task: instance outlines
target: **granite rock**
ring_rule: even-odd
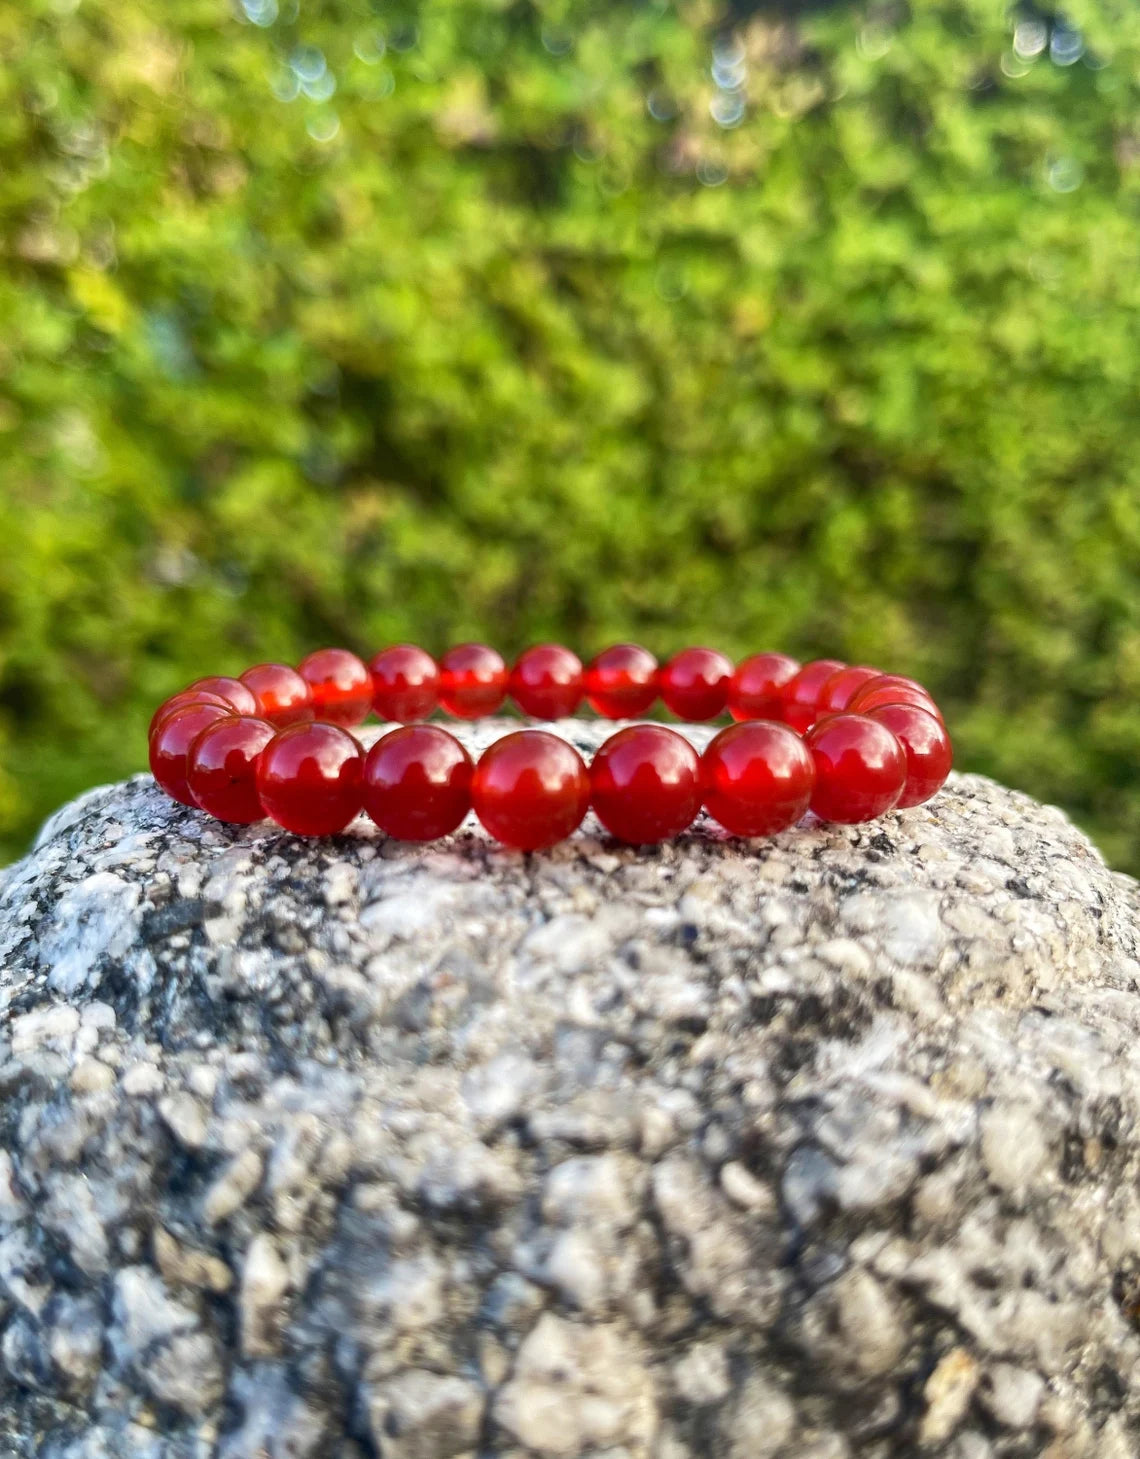
[[[974,776],[956,776],[931,804],[859,829],[806,824],[769,841],[735,842],[707,823],[662,849],[623,849],[591,824],[554,851],[528,857],[493,847],[476,827],[428,848],[392,844],[363,821],[338,838],[305,843],[265,825],[230,830],[169,802],[146,776],[86,794],[49,821],[30,856],[0,874],[0,1454],[17,1459],[493,1459],[1126,1459],[1140,1453],[1140,896],[1057,811]],[[559,728],[587,749],[607,728],[572,722]],[[494,727],[463,730],[477,747]]]

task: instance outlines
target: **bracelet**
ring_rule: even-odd
[[[931,695],[915,680],[825,658],[802,665],[782,653],[758,653],[737,664],[709,648],[685,648],[662,666],[641,646],[621,643],[600,653],[587,667],[564,646],[542,645],[526,650],[511,668],[486,644],[461,644],[436,661],[417,646],[385,648],[368,665],[345,649],[318,649],[296,667],[260,663],[239,677],[203,677],[163,703],[150,723],[149,758],[153,777],[170,797],[229,823],[248,823],[268,817],[288,831],[307,836],[335,835],[363,810],[392,838],[429,841],[454,831],[471,809],[490,834],[514,849],[542,850],[574,832],[591,806],[609,833],[631,844],[652,844],[681,834],[703,808],[732,835],[770,835],[795,824],[809,809],[824,821],[855,824],[929,800],[950,774],[953,747]],[[710,721],[726,713],[735,721],[718,732],[701,755],[680,733],[661,723],[637,723],[618,730],[595,752],[589,767],[569,742],[548,730],[525,728],[496,740],[475,762],[457,738],[438,724],[421,723],[437,709],[462,720],[498,712],[509,696],[524,715],[550,720],[574,715],[583,699],[604,719],[641,719],[657,702],[687,721]],[[399,724],[365,749],[350,731],[371,713]]]

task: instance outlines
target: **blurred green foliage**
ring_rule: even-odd
[[[52,806],[91,783],[143,767],[149,709],[189,678],[337,641],[365,651],[406,636],[430,646],[485,635],[507,651],[555,635],[589,653],[616,636],[636,635],[663,654],[688,641],[864,659],[925,678],[946,700],[962,763],[1067,805],[1122,865],[1140,861],[1140,410],[1140,8],[1111,0],[1071,0],[1065,19],[969,0],[779,12],[609,0],[300,0],[178,0],[0,0],[0,848],[13,855]]]

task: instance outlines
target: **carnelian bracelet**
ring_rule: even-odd
[[[261,663],[240,676],[201,678],[160,706],[151,722],[148,753],[155,780],[171,798],[225,821],[244,824],[268,817],[293,833],[315,836],[339,833],[363,809],[389,836],[423,842],[454,832],[470,809],[497,840],[521,850],[544,849],[574,832],[590,806],[611,835],[634,844],[652,844],[683,832],[703,808],[733,835],[768,835],[795,824],[809,808],[822,820],[855,824],[926,801],[943,785],[952,765],[952,748],[940,713],[930,694],[914,680],[824,658],[802,665],[781,653],[754,654],[736,666],[715,650],[689,647],[660,667],[648,650],[624,643],[600,653],[587,667],[564,646],[542,645],[526,650],[511,668],[488,646],[463,643],[436,660],[410,644],[384,649],[368,665],[344,649],[319,649],[294,668]],[[657,702],[689,722],[732,716],[700,756],[685,737],[662,723],[636,723],[614,732],[586,765],[571,743],[544,729],[506,733],[474,762],[458,739],[438,724],[422,724],[437,708],[458,719],[474,719],[500,710],[509,695],[525,716],[550,720],[575,714],[583,698],[605,719],[641,719]],[[401,723],[365,750],[350,731],[370,714]]]

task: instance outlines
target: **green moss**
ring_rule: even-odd
[[[918,0],[889,31],[864,8],[834,7],[792,22],[742,19],[744,120],[723,128],[710,114],[716,12],[708,5],[437,1],[399,10],[335,0],[246,24],[222,0],[42,0],[0,6],[0,845],[14,854],[37,821],[66,795],[144,765],[145,725],[153,703],[200,672],[296,656],[325,640],[365,649],[405,636],[442,648],[450,639],[483,634],[510,651],[546,635],[592,650],[616,635],[637,635],[663,653],[689,640],[868,659],[925,678],[945,699],[963,763],[1065,804],[1122,866],[1140,861],[1140,14],[1106,0],[1069,5],[1087,54],[1072,65],[1018,60],[1003,10],[980,0]],[[280,101],[325,61],[335,92]]]

